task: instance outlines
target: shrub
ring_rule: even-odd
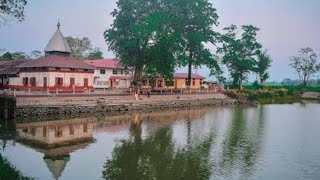
[[[236,99],[238,98],[238,96],[235,92],[231,91],[224,91],[223,94],[231,98]]]

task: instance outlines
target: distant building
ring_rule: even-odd
[[[132,71],[127,70],[122,66],[120,64],[116,59],[101,59],[97,60],[85,60],[84,62],[89,65],[94,67],[93,86],[95,88],[128,88],[132,79]]]
[[[188,74],[189,73],[174,73],[173,76],[173,80],[169,81],[170,80],[161,77],[153,78],[144,78],[143,83],[143,87],[146,88],[162,88],[179,89],[183,89],[187,88]],[[191,89],[199,89],[203,83],[203,81],[205,78],[205,77],[198,74],[192,74],[191,77],[191,86],[190,84]]]
[[[93,77],[94,69],[93,67],[81,61],[79,61],[70,56],[71,50],[66,40],[60,30],[60,24],[58,23],[57,30],[48,43],[45,49],[45,56],[34,60],[29,60],[22,63],[16,62],[15,66],[9,66],[1,71],[0,72],[1,83],[4,88],[21,89],[41,90],[60,91],[81,91],[93,89],[92,81]],[[14,69],[12,74],[10,69]]]

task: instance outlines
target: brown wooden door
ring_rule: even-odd
[[[88,87],[88,78],[84,78],[84,87]]]
[[[44,77],[43,80],[43,87],[46,88],[47,86],[47,77]]]
[[[30,85],[33,87],[37,86],[36,85],[36,78],[35,77],[31,77],[30,80]]]
[[[70,86],[76,85],[75,84],[75,78],[70,78]]]

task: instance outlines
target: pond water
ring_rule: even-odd
[[[228,107],[196,108],[189,110],[155,112],[151,113],[135,113],[122,116],[91,117],[31,122],[17,122],[12,130],[2,131],[0,143],[2,149],[0,153],[25,176],[32,177],[36,179],[120,179],[162,179],[166,180],[175,179],[263,179],[267,180],[274,179],[290,180],[299,179],[320,179],[320,104],[310,103],[298,104],[270,105],[261,105],[257,107],[239,106]]]

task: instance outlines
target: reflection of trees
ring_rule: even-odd
[[[249,117],[244,115],[248,113],[248,109],[240,108],[235,109],[229,132],[228,133],[226,138],[223,143],[222,152],[221,158],[218,165],[219,168],[217,169],[220,175],[227,175],[234,172],[238,172],[240,176],[248,176],[253,169],[259,156],[261,150],[263,134],[264,124],[264,115],[263,106],[259,106],[259,110],[254,109],[255,115],[252,119],[248,118]],[[254,126],[248,126],[252,124]]]
[[[130,131],[130,137],[126,140],[122,140],[120,144],[116,146],[112,154],[112,158],[107,160],[104,167],[103,176],[104,179],[165,179],[208,179],[210,176],[212,167],[210,161],[210,152],[214,137],[212,133],[205,139],[181,148],[175,147],[173,140],[173,132],[170,126],[165,126],[160,128],[155,131],[150,133],[146,139],[141,139],[141,121],[136,121],[131,124]]]

